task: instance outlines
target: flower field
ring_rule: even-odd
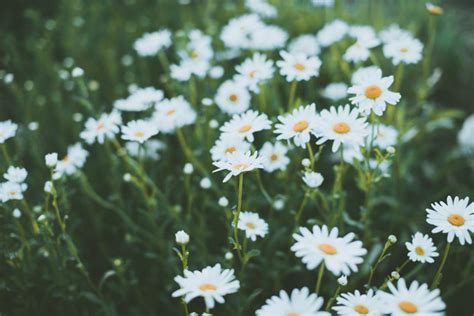
[[[190,315],[322,316],[327,315],[473,315],[474,259],[472,244],[474,229],[474,81],[472,4],[459,1],[428,3],[417,0],[219,0],[129,0],[113,1],[60,0],[43,2],[5,2],[0,21],[0,248],[0,315]]]

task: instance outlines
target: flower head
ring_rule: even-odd
[[[141,143],[141,144],[148,140],[151,137],[157,134],[158,130],[156,126],[151,122],[143,120],[137,120],[133,121],[130,121],[126,126],[122,126],[122,139],[131,141],[135,141]]]
[[[272,172],[276,170],[285,170],[287,166],[290,162],[290,160],[287,156],[288,148],[280,142],[276,142],[275,145],[269,142],[265,142],[260,151],[260,155],[265,158],[264,167],[265,172]]]
[[[212,163],[218,168],[212,172],[216,172],[224,170],[230,171],[229,172],[224,179],[223,182],[227,182],[232,176],[237,176],[243,173],[251,171],[259,168],[263,168],[264,158],[258,155],[258,152],[254,152],[253,154],[249,151],[245,153],[237,152],[230,155],[221,160]]]
[[[85,125],[85,129],[80,133],[80,137],[85,140],[88,144],[92,144],[96,141],[100,144],[104,143],[105,139],[109,139],[119,132],[119,126],[122,121],[120,113],[118,111],[114,111],[108,114],[104,112],[98,119],[90,118],[86,121]]]
[[[369,289],[366,294],[362,294],[357,290],[353,293],[343,293],[337,297],[336,301],[336,305],[332,309],[337,312],[338,315],[353,316],[365,315],[372,316],[378,316],[383,314],[384,308],[383,304],[373,290]]]
[[[254,142],[254,137],[253,133],[271,128],[271,122],[268,118],[266,114],[260,114],[258,111],[249,110],[244,113],[239,115],[234,115],[231,120],[225,123],[220,129],[221,132],[226,135],[231,135],[245,139],[250,142]]]
[[[301,106],[298,108],[293,110],[292,113],[278,116],[280,123],[276,124],[276,128],[274,132],[279,135],[277,136],[277,140],[288,140],[293,139],[294,144],[300,147],[304,147],[309,142],[311,133],[314,133],[317,122],[317,116],[315,103],[305,106]]]
[[[1,122],[0,123],[0,144],[2,144],[8,139],[15,136],[18,126],[18,125],[9,120]]]
[[[436,252],[437,248],[434,245],[432,239],[428,235],[424,235],[420,232],[416,232],[412,237],[411,242],[406,242],[405,244],[408,250],[408,256],[410,260],[416,262],[418,261],[424,263],[424,262],[433,263],[434,261],[433,257],[437,257],[440,255]]]
[[[247,110],[250,106],[251,96],[244,84],[245,83],[229,80],[222,83],[219,87],[216,94],[215,98],[215,102],[220,109],[224,112],[230,114],[238,114],[243,112]]]
[[[239,218],[237,228],[245,232],[246,237],[254,241],[259,237],[264,237],[268,232],[268,224],[264,220],[259,217],[258,213],[250,212],[241,212]]]
[[[321,65],[321,61],[318,57],[314,56],[310,57],[302,53],[292,54],[285,51],[281,51],[280,54],[283,60],[277,61],[277,65],[280,69],[280,74],[286,77],[286,80],[290,82],[295,80],[298,81],[306,81],[313,77],[317,77],[319,74],[319,69]]]

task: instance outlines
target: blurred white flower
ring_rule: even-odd
[[[312,172],[305,172],[305,173],[302,179],[308,187],[313,188],[318,188],[323,183],[324,179],[324,177],[319,173],[311,171]]]
[[[175,240],[177,244],[184,245],[188,243],[190,238],[189,237],[189,236],[185,231],[181,230],[177,232],[176,232],[175,236]]]

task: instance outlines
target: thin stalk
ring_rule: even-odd
[[[207,176],[208,172],[194,155],[191,149],[188,145],[185,138],[183,131],[179,128],[176,131],[177,136],[181,147],[186,157],[193,165],[197,170],[205,176]]]
[[[439,286],[442,276],[442,272],[444,267],[450,250],[451,245],[452,244],[448,242],[446,245],[442,259],[441,263],[433,279],[433,281],[431,285],[431,289],[437,288]]]
[[[239,176],[238,181],[238,190],[237,209],[234,213],[233,223],[234,235],[234,248],[237,252],[240,262],[243,263],[243,259],[241,250],[242,248],[239,241],[238,230],[238,222],[242,207],[243,185],[243,174],[242,172]]]
[[[372,268],[371,266],[370,273],[367,283],[367,287],[371,288],[370,287],[374,274],[377,268],[382,261],[387,251],[390,247],[393,244],[388,240],[387,240],[381,253],[373,267]]]
[[[293,102],[294,104],[295,94],[296,96],[297,81],[295,80],[293,81],[292,82],[290,88],[290,92],[289,96],[288,107],[289,110],[293,109],[294,105]]]
[[[321,262],[317,278],[315,289],[315,293],[318,294],[319,294],[321,284],[321,280],[322,281],[325,268],[324,262]]]
[[[325,308],[326,311],[329,311],[340,292],[342,287],[340,286],[338,286],[334,294],[329,300]]]
[[[315,158],[314,153],[312,149],[311,143],[309,141],[307,144],[308,153],[310,161],[311,170],[314,170]]]

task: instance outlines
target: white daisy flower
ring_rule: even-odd
[[[246,211],[240,213],[239,219],[237,227],[241,230],[245,232],[246,238],[253,240],[251,241],[256,241],[257,237],[262,237],[262,238],[266,236],[268,232],[268,224],[264,220],[260,218],[258,214],[253,212],[244,212]]]
[[[280,54],[283,60],[278,60],[276,64],[280,69],[280,74],[285,77],[288,82],[295,81],[306,81],[313,77],[317,77],[319,74],[319,69],[321,65],[321,60],[316,56],[312,56],[310,57],[305,54],[301,53],[295,54],[291,54],[285,51],[281,51]]]
[[[260,114],[258,111],[249,110],[244,113],[239,115],[234,115],[231,120],[225,123],[220,129],[223,134],[236,136],[247,140],[250,142],[254,142],[254,137],[253,133],[271,128],[271,122],[268,118],[266,114]]]
[[[359,37],[357,41],[346,50],[342,58],[347,61],[356,63],[366,61],[370,56],[370,49],[375,47],[380,44],[380,40],[374,37]]]
[[[212,147],[210,151],[211,155],[213,161],[224,160],[230,154],[237,152],[245,153],[249,151],[251,146],[250,144],[240,137],[237,137],[233,135],[229,135],[223,134],[215,143],[213,147]]]
[[[250,47],[251,42],[250,38],[254,30],[263,28],[265,25],[257,14],[247,14],[238,17],[232,18],[227,25],[223,27],[220,37],[226,47],[236,49],[246,49]]]
[[[116,100],[114,103],[114,107],[118,110],[123,111],[137,112],[144,111],[148,109],[155,104],[163,99],[164,94],[161,90],[150,87],[136,89],[128,98]]]
[[[433,14],[434,15],[441,15],[443,14],[443,10],[442,7],[432,4],[434,3],[426,3],[425,6],[429,13]]]
[[[401,62],[407,64],[415,64],[419,62],[422,58],[423,44],[418,39],[409,37],[405,37],[388,43],[384,45],[383,50],[384,56],[387,58],[392,59],[392,64],[397,65]]]
[[[312,4],[317,7],[330,7],[334,6],[335,2],[335,0],[311,0]]]
[[[258,14],[263,17],[268,18],[275,18],[277,15],[277,10],[274,6],[269,4],[266,0],[245,0],[245,4],[248,9],[254,13]]]
[[[216,94],[215,98],[215,102],[220,109],[224,112],[230,114],[237,114],[241,113],[245,111],[250,107],[251,96],[242,81],[237,82],[232,80],[227,80],[222,83],[219,87]]]
[[[360,147],[356,147],[349,145],[343,145],[343,158],[345,162],[350,164],[354,164],[354,161],[363,161],[365,158],[362,153]]]
[[[278,134],[277,140],[288,140],[292,139],[296,146],[304,148],[306,144],[310,141],[310,134],[313,133],[317,123],[317,116],[315,103],[309,105],[300,107],[293,110],[292,113],[278,116],[278,120],[282,123],[275,124],[275,133]]]
[[[148,140],[151,137],[158,134],[158,130],[156,126],[151,122],[143,120],[135,120],[127,123],[127,125],[121,127],[122,133],[122,139],[130,141],[140,142],[141,144]]]
[[[462,152],[469,154],[474,152],[474,114],[471,114],[464,122],[457,136],[459,146],[460,146]]]
[[[347,96],[348,85],[344,83],[340,82],[336,82],[338,83],[332,83],[328,85],[322,90],[321,95],[324,97],[333,101],[337,101],[343,99],[345,99]]]
[[[82,168],[86,161],[88,154],[88,152],[81,147],[83,146],[79,143],[69,146],[67,150],[67,155],[57,162],[55,171],[60,175],[66,174],[67,175],[71,175],[81,168]]]
[[[85,140],[89,144],[93,144],[96,140],[98,144],[103,144],[106,139],[113,138],[119,131],[119,125],[123,122],[120,113],[115,110],[108,114],[104,113],[100,115],[99,119],[90,118],[86,121],[85,125],[85,129],[80,133],[80,137]]]
[[[289,296],[284,290],[281,290],[278,296],[276,295],[266,300],[265,305],[256,311],[256,316],[330,316],[330,313],[324,311],[320,311],[323,306],[323,298],[318,296],[314,293],[310,293],[308,288],[305,287],[301,289],[293,289]]]
[[[270,142],[265,142],[260,151],[260,155],[265,158],[264,167],[265,172],[272,172],[276,170],[286,170],[287,165],[290,163],[290,159],[287,156],[288,148],[280,142],[273,144]]]
[[[365,137],[370,133],[365,118],[358,117],[360,112],[356,109],[351,110],[349,105],[345,105],[337,108],[333,106],[328,110],[325,109],[320,112],[315,129],[315,135],[320,139],[315,143],[319,145],[329,140],[333,140],[332,151],[335,152],[338,150],[341,144],[345,144],[355,146],[363,146]]]
[[[310,34],[303,34],[293,39],[289,45],[288,49],[289,53],[294,55],[299,54],[305,54],[309,56],[314,56],[319,54],[321,50],[319,46],[318,42],[315,36]]]
[[[27,170],[25,168],[10,166],[7,170],[7,172],[3,175],[5,179],[9,181],[9,182],[20,183],[20,184],[24,182],[25,181],[28,174]]]
[[[407,38],[411,38],[412,34],[409,32],[400,28],[399,25],[393,24],[386,28],[385,28],[379,32],[379,37],[382,41],[384,43],[388,43],[397,41],[401,39]]]
[[[273,65],[273,61],[268,59],[265,55],[259,53],[255,53],[252,58],[248,58],[241,64],[235,67],[238,74],[234,78],[235,81],[240,83],[247,87],[251,92],[259,93],[259,84],[273,78],[274,69]]]
[[[348,24],[343,21],[337,19],[327,24],[317,33],[317,37],[319,44],[323,47],[327,47],[338,41],[342,40],[347,33],[349,29]]]
[[[4,203],[10,200],[22,200],[24,196],[23,195],[24,190],[25,188],[22,184],[14,182],[3,182],[5,183],[0,183],[0,200]]]
[[[405,244],[408,250],[408,256],[411,261],[416,262],[418,261],[423,263],[427,262],[432,264],[434,261],[433,257],[437,257],[440,255],[436,252],[437,248],[434,245],[432,239],[428,235],[424,235],[420,232],[416,232],[412,237],[411,243],[407,241]]]
[[[353,73],[351,79],[351,83],[354,85],[362,83],[365,79],[366,77],[377,76],[378,72],[380,68],[376,66],[369,66],[367,67],[363,67],[358,69],[354,72]]]
[[[380,291],[377,293],[385,307],[385,313],[396,316],[408,315],[439,316],[444,315],[445,304],[440,296],[440,291],[437,289],[430,291],[427,284],[423,284],[419,285],[418,281],[413,281],[408,288],[405,281],[402,277],[397,283],[397,287],[390,282],[388,284],[391,293]]]
[[[337,315],[350,316],[359,316],[363,315],[372,316],[379,316],[383,314],[384,308],[383,304],[375,293],[372,289],[369,289],[366,294],[362,294],[357,290],[353,293],[343,293],[338,296],[336,300],[336,304],[332,309],[337,312]]]
[[[352,103],[357,105],[360,111],[364,114],[369,115],[373,111],[376,115],[381,116],[386,108],[386,103],[394,105],[401,99],[401,94],[389,91],[388,89],[392,84],[394,80],[393,76],[386,77],[382,77],[382,72],[379,68],[378,71],[369,74],[358,83],[348,89],[348,93],[356,95],[350,99]]]
[[[158,103],[155,107],[155,111],[151,119],[157,127],[160,132],[167,133],[172,133],[178,128],[193,124],[196,121],[197,115],[196,113],[187,100],[182,96],[178,96],[170,99],[165,99]]]
[[[324,180],[324,177],[319,173],[311,171],[312,172],[305,172],[302,179],[308,187],[313,188],[317,188],[321,186]]]
[[[0,123],[0,144],[2,144],[8,139],[15,136],[17,131],[18,125],[9,120],[1,122]]]
[[[432,231],[434,233],[438,233],[442,232],[447,234],[447,240],[449,243],[453,242],[454,238],[457,237],[461,245],[464,245],[466,241],[469,245],[473,242],[469,233],[474,232],[474,203],[469,203],[469,198],[460,199],[459,197],[455,197],[447,196],[447,202],[437,202],[431,204],[431,209],[426,209],[427,213],[427,223],[436,226]]]
[[[175,233],[175,239],[176,243],[181,245],[185,245],[189,243],[190,237],[185,231],[181,230]]]
[[[222,160],[216,161],[212,163],[218,168],[212,172],[216,172],[224,170],[230,171],[229,172],[224,179],[223,182],[227,182],[232,176],[237,176],[243,173],[251,171],[258,168],[263,168],[264,158],[258,155],[258,152],[254,152],[252,155],[250,151],[245,153],[237,152],[227,156]]]
[[[197,297],[203,297],[203,298],[208,309],[214,308],[215,302],[220,303],[224,303],[224,295],[231,294],[237,292],[240,287],[239,281],[235,280],[234,269],[222,269],[220,264],[216,264],[215,266],[205,268],[201,271],[194,271],[184,270],[184,276],[177,276],[174,280],[179,284],[180,288],[171,294],[174,297],[180,297],[182,296],[187,303]]]
[[[391,146],[395,146],[397,143],[398,136],[399,134],[396,128],[393,127],[388,125],[380,124],[376,130],[377,131],[374,140],[374,145],[377,146],[382,149],[386,149]]]
[[[166,144],[159,140],[154,139],[150,139],[142,145],[135,141],[125,142],[125,148],[130,156],[134,157],[138,157],[139,153],[143,155],[147,158],[155,160],[159,159],[160,155],[159,156],[159,151],[166,149]],[[140,152],[142,146],[143,153]]]
[[[140,38],[136,40],[134,44],[134,48],[140,56],[152,56],[157,54],[161,50],[167,48],[171,45],[171,32],[166,29],[165,29],[151,33],[147,33],[143,34]]]
[[[362,241],[353,241],[355,234],[351,232],[343,237],[338,237],[338,228],[333,228],[329,231],[328,227],[324,225],[321,227],[314,225],[311,231],[304,227],[299,227],[299,233],[292,234],[296,242],[291,248],[296,256],[302,258],[303,262],[309,270],[313,270],[323,262],[328,270],[337,276],[343,274],[347,276],[353,271],[355,272],[359,271],[357,265],[363,262],[362,256],[364,256],[368,251],[362,247]]]
[[[250,35],[250,43],[249,48],[255,50],[265,50],[265,51],[277,49],[284,47],[287,40],[288,36],[287,32],[278,26],[272,25],[262,25],[264,26],[254,30]]]

